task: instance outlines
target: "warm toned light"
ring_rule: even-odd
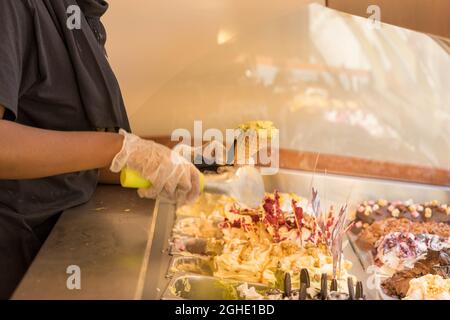
[[[217,43],[218,45],[222,45],[228,42],[234,35],[233,33],[228,30],[224,29],[220,29],[217,36]]]

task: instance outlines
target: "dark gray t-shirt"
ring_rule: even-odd
[[[106,123],[113,123],[115,127],[123,127],[129,130],[118,84],[112,71],[100,74],[109,81],[107,86],[87,78],[82,91],[80,84],[88,67],[91,71],[101,64],[104,70],[108,66],[101,42],[98,33],[104,30],[90,29],[84,16],[83,25],[84,29],[77,34],[76,48],[70,48],[68,42],[55,22],[55,11],[49,12],[52,0],[0,0],[0,104],[6,108],[5,119],[33,127],[53,130],[72,131],[92,131],[98,129],[88,114],[92,114],[100,119],[105,119],[111,113],[119,114],[119,119],[106,119]],[[0,215],[21,220],[31,227],[35,227],[54,214],[89,200],[96,187],[98,176],[97,170],[92,170],[33,180],[0,180]],[[105,98],[104,103],[96,106],[85,105],[90,95],[90,89],[93,95],[100,91]],[[116,110],[110,111],[112,102],[108,99],[112,96],[115,100]],[[73,50],[81,58],[77,61],[73,60]],[[85,66],[76,65],[84,60],[90,62]],[[93,1],[95,5],[103,6],[107,3]],[[67,5],[74,1],[57,0]],[[99,71],[93,70],[94,74],[100,73],[100,66]],[[102,92],[107,87],[108,93]],[[62,14],[56,10],[56,15]]]

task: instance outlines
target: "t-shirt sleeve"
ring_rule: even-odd
[[[7,109],[3,118],[13,120],[17,117],[18,108],[18,104],[22,79],[22,73],[26,56],[27,43],[29,36],[29,32],[30,12],[25,0],[0,0],[0,104]]]

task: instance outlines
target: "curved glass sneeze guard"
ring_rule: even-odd
[[[414,164],[450,169],[450,56],[428,35],[384,24],[378,30],[366,19],[341,13],[312,3],[303,9],[237,35],[200,61],[184,70],[164,86],[141,107],[132,118],[134,130],[141,135],[169,135],[175,127],[193,129],[193,120],[203,120],[203,128],[233,128],[236,124],[255,119],[272,119],[280,130],[281,147],[286,148],[409,164]]]

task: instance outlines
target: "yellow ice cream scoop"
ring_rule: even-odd
[[[152,186],[152,182],[144,178],[135,170],[128,168],[126,168],[121,171],[120,180],[122,187],[126,188],[143,189],[151,188]],[[200,189],[202,193],[204,189],[204,184],[205,176],[202,174],[200,174]]]
[[[264,182],[259,170],[251,166],[240,167],[232,176],[227,175],[221,176],[210,175],[206,176],[202,174],[200,176],[200,188],[201,192],[205,192],[223,194],[230,196],[240,203],[251,208],[255,208],[259,206],[263,199],[265,190],[264,186]],[[151,181],[144,178],[136,171],[129,168],[122,169],[120,180],[123,187],[128,188],[144,189],[153,187]]]

